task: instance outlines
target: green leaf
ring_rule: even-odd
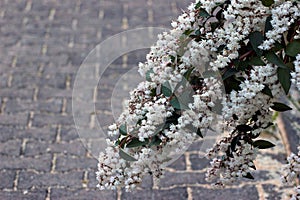
[[[253,146],[256,147],[260,149],[266,149],[271,148],[275,146],[274,144],[268,141],[262,140],[256,140],[255,142],[254,140]]]
[[[170,102],[170,104],[171,104],[173,108],[177,109],[181,109],[180,104],[180,103],[177,97],[176,96],[172,98]]]
[[[153,134],[153,136],[158,134],[159,133],[164,129],[165,125],[165,123],[161,123],[163,124],[158,125],[156,129]]]
[[[287,45],[286,49],[285,53],[286,51],[286,54],[292,57],[294,57],[298,55],[299,53],[300,55],[300,39],[296,39],[298,40],[294,40]]]
[[[254,178],[252,174],[248,172],[247,175],[243,176],[245,178],[254,180]]]
[[[146,145],[150,142],[149,141],[148,139],[144,139],[146,140],[142,142],[142,140],[141,142],[138,138],[134,138],[125,146],[128,148],[140,147],[141,146]]]
[[[196,4],[195,9],[199,9],[202,5],[200,1]]]
[[[264,38],[261,32],[256,31],[251,33],[250,33],[249,37],[251,45],[253,49],[256,53],[257,55],[261,56],[263,52],[262,50],[257,47],[260,45],[261,45],[264,39]]]
[[[276,102],[275,103],[274,101],[273,106],[271,106],[272,109],[276,111],[282,112],[290,110],[291,110],[293,109],[288,106],[282,103]]]
[[[266,34],[268,31],[273,29],[272,24],[271,25],[272,16],[269,16],[266,18],[265,27],[264,33]]]
[[[127,135],[127,128],[126,124],[122,124],[119,128],[119,131],[121,135]]]
[[[188,80],[189,80],[191,74],[194,69],[194,67],[193,67],[189,69],[184,73],[184,78]]]
[[[157,136],[155,136],[151,141],[149,144],[150,148],[152,146],[156,146],[161,145],[159,144],[163,141]]]
[[[261,91],[262,93],[267,95],[271,97],[272,99],[273,97],[272,92],[270,88],[266,85],[265,85],[264,89]]]
[[[246,124],[242,125],[238,125],[236,128],[238,131],[243,132],[247,132],[252,131],[252,127],[251,127],[248,125],[244,125]]]
[[[265,64],[262,60],[262,59],[258,57],[254,57],[250,59],[249,64],[253,66],[264,66]]]
[[[203,136],[200,130],[200,128],[198,128],[196,134],[197,132],[197,135],[201,137],[202,139],[203,137]]]
[[[261,0],[262,4],[267,7],[269,7],[273,5],[274,4],[274,0]]]
[[[211,30],[213,32],[219,27],[220,23],[221,22],[212,22],[211,24],[210,22]]]
[[[192,92],[188,90],[184,91],[181,95],[177,97],[178,96],[174,96],[170,102],[170,104],[171,104],[173,108],[181,110],[185,110],[189,109],[188,104],[192,102],[193,102]]]
[[[135,158],[125,152],[121,149],[119,149],[119,156],[124,159],[124,160],[134,162],[132,161],[137,161]]]
[[[283,69],[285,68],[279,68],[278,67],[277,72],[278,79],[286,94],[290,93],[289,92],[289,90],[291,86],[291,76],[289,68]]]
[[[275,40],[274,47],[273,46],[271,50],[274,52],[275,52],[279,51],[285,47],[285,46],[280,43],[276,41]]]
[[[187,36],[189,36],[192,32],[193,34],[194,30],[189,29],[185,31],[184,32],[183,34]]]
[[[150,82],[152,81],[150,74],[155,72],[152,70],[154,69],[149,69],[146,73],[146,80]]]
[[[288,67],[284,64],[283,60],[278,57],[274,52],[268,52],[265,56],[267,60],[271,63],[276,65],[281,68],[286,68]]]
[[[210,15],[206,10],[202,9],[200,9],[199,13],[199,17],[200,16],[204,18],[206,18],[210,16]]]
[[[229,69],[222,75],[222,79],[224,80],[234,75],[238,72],[235,68],[231,68]]]
[[[162,91],[162,94],[167,97],[169,97],[173,94],[172,93],[171,87],[169,81],[165,82],[164,85],[163,83],[161,87]]]

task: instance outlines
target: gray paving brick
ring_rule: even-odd
[[[86,154],[86,150],[83,145],[81,141],[78,140],[67,143],[66,142],[56,143],[41,142],[35,141],[29,141],[26,145],[25,151],[24,154],[25,156],[29,156],[44,155],[50,153],[57,153],[66,154],[70,155],[83,156]]]
[[[32,125],[36,127],[40,127],[58,124],[65,125],[73,125],[74,123],[73,117],[71,116],[62,115],[44,114],[36,114],[34,117],[32,124]]]
[[[51,167],[52,156],[48,154],[49,155],[45,155],[37,157],[14,157],[2,155],[0,155],[1,160],[0,165],[0,169],[20,169],[18,170],[26,169],[30,169],[40,171],[49,171]]]
[[[84,200],[88,199],[93,200],[112,200],[116,199],[116,195],[117,196],[115,191],[99,191],[95,189],[93,190],[86,190],[82,189],[76,190],[56,189],[56,188],[51,190],[51,199],[56,200],[64,199],[65,200]]]
[[[74,170],[80,170],[87,169],[85,170],[92,168],[92,170],[96,171],[95,167],[97,166],[97,160],[93,158],[77,158],[70,156],[62,155],[64,156],[59,156],[57,157],[56,166],[56,171],[62,171],[62,172]]]
[[[162,190],[137,190],[129,193],[127,192],[123,192],[122,195],[122,200],[133,200],[131,199],[138,200],[151,199],[170,200],[175,200],[173,199],[180,200],[184,200],[188,199],[187,189],[184,187],[175,187],[174,189]]]
[[[20,155],[21,150],[21,146],[22,142],[21,140],[11,140],[1,143],[0,144],[0,154],[5,155],[12,156],[16,156]]]
[[[193,199],[198,200],[216,200],[223,199],[242,200],[255,200],[259,199],[258,193],[255,187],[256,186],[246,186],[236,189],[226,189],[214,190],[198,187],[192,187],[192,193]]]
[[[195,154],[190,154],[191,168],[194,170],[202,170],[209,166],[210,160],[206,159],[208,158],[203,157],[203,155]]]
[[[162,187],[170,187],[174,185],[193,184],[197,184],[206,183],[205,178],[205,173],[189,172],[166,172],[164,176],[161,180],[159,186]]]
[[[34,186],[35,187],[39,188],[56,187],[63,187],[74,188],[74,189],[83,187],[82,186],[82,180],[83,174],[82,172],[78,172],[60,173],[53,174],[49,173],[40,173],[40,174],[33,172],[26,171],[22,171],[21,173],[20,171],[19,179],[18,188],[23,189],[29,189]]]
[[[19,199],[26,200],[30,200],[37,199],[35,200],[45,199],[46,195],[46,190],[40,190],[26,191],[22,191],[18,190],[20,191],[0,191],[0,199],[3,200],[15,200]]]
[[[11,189],[13,188],[13,184],[15,177],[16,172],[13,170],[2,170],[4,171],[0,171],[0,189],[6,188],[7,189]],[[1,196],[1,191],[0,193],[0,198]]]

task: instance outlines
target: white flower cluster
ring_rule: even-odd
[[[124,186],[128,192],[137,186],[148,173],[152,174],[157,181],[163,174],[164,165],[177,153],[184,151],[200,134],[209,128],[215,121],[216,100],[222,101],[221,115],[222,131],[231,133],[222,139],[207,153],[212,160],[211,165],[207,172],[207,181],[216,181],[214,186],[223,186],[241,177],[251,177],[251,172],[254,167],[253,161],[256,157],[258,149],[252,145],[251,135],[256,136],[270,124],[272,113],[271,108],[276,98],[280,97],[283,91],[278,76],[278,67],[269,60],[256,53],[259,49],[248,50],[248,44],[257,42],[250,41],[249,34],[255,32],[263,33],[267,16],[272,15],[271,23],[273,28],[266,33],[266,38],[259,48],[269,50],[287,29],[299,16],[299,2],[291,1],[275,1],[275,6],[265,7],[259,0],[234,0],[230,1],[220,0],[213,1],[207,0],[198,0],[189,6],[188,11],[179,16],[177,20],[172,22],[173,29],[158,36],[158,41],[151,49],[146,62],[139,64],[139,72],[147,81],[142,82],[130,94],[130,100],[117,122],[109,127],[109,136],[118,137],[118,140],[112,139],[107,140],[109,146],[104,153],[100,154],[97,176],[99,189],[114,189],[119,186]],[[249,67],[249,63],[245,63],[244,69],[234,74],[239,88],[227,91],[227,95],[222,95],[222,84],[219,78],[214,76],[208,77],[204,76],[205,72],[224,72],[235,68],[235,62],[245,62],[250,57],[256,57],[262,64]],[[296,85],[300,87],[300,57],[299,54],[294,62],[296,71],[292,76]],[[236,129],[240,125],[250,127],[251,131],[240,131]],[[135,142],[135,149],[128,144]],[[166,82],[170,87],[166,88]]]
[[[282,183],[286,185],[294,184],[298,176],[299,179],[300,171],[300,147],[298,147],[298,153],[297,155],[293,153],[287,158],[288,162],[288,163],[283,169],[283,174],[281,178]],[[300,187],[299,184],[296,188],[295,186],[295,193],[291,199],[292,200],[296,200],[300,198]]]
[[[263,115],[270,113],[269,108],[271,103],[273,99],[269,96],[262,93],[261,91],[267,86],[272,90],[272,95],[276,98],[282,93],[281,90],[276,73],[277,67],[271,64],[267,64],[266,66],[254,66],[249,75],[244,73],[243,76],[246,80],[240,84],[241,91],[237,91],[233,90],[228,97],[225,102],[223,102],[224,107],[222,112],[225,120],[231,122],[234,114],[238,115],[238,120],[233,121],[238,124],[243,124],[247,123],[248,119],[252,117],[257,111],[263,112]]]
[[[299,91],[300,91],[300,55],[299,53],[296,57],[296,58],[295,62],[294,60],[295,72],[291,73],[292,76],[292,80],[293,82],[296,86]]]
[[[272,48],[275,42],[280,42],[283,33],[287,31],[292,23],[294,23],[296,19],[300,16],[300,7],[299,3],[295,4],[294,5],[295,0],[291,1],[286,1],[280,4],[273,9],[271,10],[272,16],[272,20],[270,21],[273,28],[266,33],[267,41],[266,39],[260,47],[260,48],[264,50],[268,50]]]
[[[217,157],[219,152],[226,152],[231,145],[233,137],[228,137],[222,139],[219,144],[214,147],[208,154],[210,158],[213,158],[211,162],[211,168],[207,170],[206,177],[206,181],[212,181],[217,180],[213,185],[214,187],[221,188],[228,184],[235,182],[237,178],[247,177],[253,170],[254,165],[253,161],[256,157],[258,152],[258,148],[256,148],[249,144],[241,140],[239,145],[236,145],[236,149],[232,154],[232,158],[224,155],[220,158]]]

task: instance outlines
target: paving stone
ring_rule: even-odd
[[[10,140],[3,143],[0,143],[0,154],[5,155],[12,156],[16,156],[20,155],[21,150],[21,146],[22,142],[21,140]]]
[[[185,170],[186,168],[185,155],[181,155],[178,159],[166,167],[171,168],[178,170]]]
[[[194,200],[216,200],[223,199],[242,200],[255,200],[259,199],[258,192],[255,187],[256,186],[245,186],[237,189],[222,189],[216,190],[218,189],[213,190],[200,187],[192,187],[192,195]]]
[[[4,114],[0,115],[0,125],[6,125],[17,126],[15,125],[21,126],[19,125],[24,126],[26,126],[28,121],[28,114],[26,113],[20,113],[16,114]]]
[[[19,100],[13,99],[12,100],[8,100],[6,103],[5,110],[7,113],[10,113],[34,111],[36,113],[60,113],[62,108],[62,100],[60,99],[53,99],[42,101],[36,102],[32,102],[32,100],[25,100],[17,99]]]
[[[205,173],[189,172],[166,172],[160,182],[159,186],[164,188],[166,187],[170,187],[174,185],[193,184],[197,184],[206,183],[205,178]]]
[[[79,136],[77,130],[75,128],[71,127],[67,127],[63,126],[61,129],[61,140],[64,141],[68,142],[73,140],[78,139]]]
[[[1,159],[0,165],[0,169],[18,169],[20,170],[25,169],[29,170],[30,169],[40,171],[49,171],[51,167],[52,156],[48,154],[49,155],[45,155],[37,157],[12,157],[10,156],[0,155],[0,161]]]
[[[51,190],[51,199],[56,200],[64,199],[65,200],[84,200],[88,199],[107,200],[113,200],[117,198],[117,196],[115,191],[100,191],[95,189],[93,190],[85,190],[83,189],[75,190],[57,189],[55,188]]]
[[[175,187],[174,189],[162,190],[136,190],[132,192],[122,192],[122,200],[133,200],[131,199],[138,200],[151,199],[170,200],[175,200],[173,199],[180,200],[184,200],[188,199],[188,195],[187,190],[185,187]]]
[[[64,125],[73,125],[74,123],[73,117],[72,116],[48,114],[49,113],[45,114],[44,113],[42,114],[38,114],[34,115],[34,119],[33,120],[32,125],[36,127],[40,127],[59,124]]]
[[[77,140],[78,141],[73,141],[69,143],[64,142],[58,143],[39,142],[35,141],[29,141],[27,142],[24,154],[25,156],[29,156],[44,155],[50,153],[57,153],[73,155],[79,156],[83,156],[86,154],[86,150],[83,145],[81,141]]]
[[[190,154],[191,169],[192,168],[194,170],[202,170],[206,168],[210,165],[210,160],[209,160],[202,155],[198,154]]]
[[[282,198],[282,194],[278,191],[277,187],[278,188],[276,185],[268,184],[263,184],[262,186],[266,194],[267,199],[274,200],[281,200]]]
[[[13,170],[3,170],[1,171],[0,172],[0,189],[6,188],[7,189],[11,189],[13,188],[13,184],[15,177],[16,172]],[[1,196],[1,191],[0,193],[0,198]]]
[[[57,157],[56,166],[56,171],[60,171],[65,172],[65,171],[89,169],[97,167],[97,160],[93,158],[78,158],[70,156],[62,155],[64,156],[59,156]]]
[[[0,199],[3,200],[15,200],[19,199],[26,200],[30,200],[37,199],[35,200],[44,199],[46,198],[46,190],[36,190],[30,191],[24,190],[26,191],[22,191],[18,190],[20,191],[0,191]]]
[[[63,187],[74,188],[74,189],[83,187],[82,186],[82,182],[83,172],[78,172],[58,173],[54,174],[48,173],[40,173],[40,174],[33,172],[26,171],[22,171],[19,175],[19,179],[18,188],[23,189],[29,189],[33,187],[39,188],[56,187]]]

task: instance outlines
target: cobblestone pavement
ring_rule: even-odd
[[[277,138],[272,138],[277,145],[275,149],[265,151],[266,155],[257,165],[258,169],[255,174],[255,180],[241,183],[225,190],[212,190],[204,180],[205,172],[203,168],[209,163],[198,150],[201,143],[193,144],[188,151],[169,167],[165,176],[159,185],[154,185],[151,177],[147,178],[138,190],[132,193],[127,193],[121,190],[117,191],[97,191],[96,186],[95,174],[97,162],[93,157],[83,146],[75,128],[72,113],[72,89],[77,70],[84,59],[96,45],[110,36],[122,31],[138,27],[156,26],[161,27],[169,27],[170,22],[189,4],[188,0],[68,0],[0,0],[0,199],[98,199],[102,200],[119,199],[177,199],[210,199],[280,199],[284,188],[280,188],[277,180],[280,163],[285,163],[286,150],[284,145]],[[135,51],[119,58],[112,65],[113,72],[107,74],[108,80],[114,80],[116,74],[120,74],[144,59],[146,51]],[[105,105],[98,102],[96,115],[91,114],[91,120],[105,119],[105,125],[112,121],[112,111]],[[110,95],[114,81],[108,81],[98,88],[96,99],[100,100]],[[89,146],[98,145],[94,137],[87,141]]]

